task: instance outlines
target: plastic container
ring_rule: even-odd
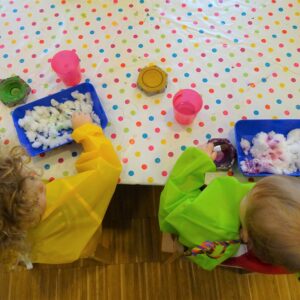
[[[72,92],[77,91],[81,93],[89,92],[93,103],[93,111],[97,114],[100,119],[101,123],[101,127],[104,129],[107,125],[108,121],[105,113],[101,105],[99,98],[93,85],[89,83],[83,83],[81,84],[67,89],[57,93],[35,101],[18,107],[12,113],[13,122],[16,129],[19,140],[21,144],[25,147],[27,151],[31,156],[35,156],[42,153],[47,152],[54,148],[51,148],[43,151],[42,147],[38,148],[33,148],[30,141],[28,139],[23,128],[19,126],[18,121],[19,119],[24,117],[26,110],[31,110],[36,106],[51,106],[51,99],[54,99],[59,102],[62,103],[68,100],[72,100],[73,99],[71,95]],[[72,129],[71,129],[66,132],[72,132]],[[72,140],[68,141],[72,143]]]
[[[65,85],[69,86],[73,86],[77,84],[81,81],[80,62],[79,58],[76,53],[75,51],[68,50],[64,50],[55,54],[51,61],[51,65],[52,69],[56,72],[59,77],[64,83]]]
[[[240,167],[241,160],[249,159],[253,159],[252,154],[245,155],[241,147],[240,143],[242,138],[246,139],[251,143],[255,135],[262,131],[267,133],[271,131],[282,134],[286,137],[289,132],[290,131],[297,128],[300,128],[300,119],[282,119],[278,120],[268,119],[263,119],[261,120],[242,120],[238,121],[235,125],[235,131],[236,145],[238,164],[240,171],[246,176],[253,177],[274,175],[270,173],[251,173],[243,172]],[[293,176],[300,176],[300,171],[299,171],[286,175]]]
[[[183,89],[176,93],[173,99],[173,104],[174,114],[175,120],[179,123],[183,125],[186,125],[191,124],[201,109],[203,104],[203,101],[201,95],[197,92],[191,89]]]
[[[236,157],[236,150],[229,140],[224,138],[213,138],[208,141],[208,143],[213,143],[215,148],[216,147],[222,147],[222,150],[217,152],[217,156],[214,162],[218,170],[227,170],[233,167]]]

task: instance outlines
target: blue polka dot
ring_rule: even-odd
[[[147,133],[143,133],[142,136],[145,140],[148,136],[148,134]]]
[[[155,160],[155,163],[159,164],[157,163],[160,163],[161,159],[159,158],[155,158],[154,162]]]
[[[286,53],[287,58],[288,57],[291,57],[292,55],[292,54],[288,52],[289,53]]]
[[[118,105],[114,105],[112,106],[113,110],[117,110],[118,109]]]
[[[97,21],[101,21],[101,17],[97,17],[96,19]]]
[[[266,62],[268,63],[265,63],[266,68],[267,67],[270,67],[270,63]]]
[[[107,84],[105,83],[103,83],[102,86],[102,88],[107,88]]]
[[[206,134],[206,139],[210,139],[211,138],[211,134],[207,133],[209,134]]]
[[[50,169],[50,165],[49,164],[45,164],[44,167],[46,170]]]
[[[208,5],[209,8],[213,7],[213,5],[214,4],[210,3]]]
[[[100,54],[101,53],[104,53],[105,50],[103,49],[99,49]]]
[[[225,68],[225,72],[230,72],[232,70],[229,68]]]
[[[30,83],[28,84],[32,83],[33,80],[29,78],[28,80],[27,78],[27,83]]]
[[[189,12],[188,11],[187,16],[192,16],[192,14],[193,13]]]
[[[254,110],[253,113],[255,115],[259,115],[259,111],[258,110]]]
[[[4,58],[8,58],[8,54],[4,54],[3,57]]]
[[[62,21],[58,22],[58,24],[59,26],[63,26],[65,24],[63,23],[65,22]]]
[[[272,34],[272,38],[277,38],[277,35],[276,34]]]
[[[48,53],[48,49],[44,49],[43,51],[44,53]]]
[[[20,30],[24,30],[26,28],[24,26],[20,26]]]
[[[182,39],[178,39],[177,41],[178,43],[182,43]]]
[[[154,116],[149,116],[148,120],[149,118],[149,121],[153,121],[154,120]]]
[[[124,9],[120,8],[119,7],[118,12],[123,12],[123,10]]]
[[[85,82],[88,83],[91,81],[88,77],[86,80],[85,78]]]
[[[207,83],[208,81],[208,79],[207,78],[203,78],[202,81],[203,83]]]
[[[50,8],[54,9],[55,7],[55,5],[53,4],[49,6],[51,7]]]
[[[184,75],[187,79],[190,75],[189,73],[184,73]]]
[[[183,151],[187,148],[185,145],[183,145],[179,148]]]
[[[131,26],[130,24],[128,27],[129,30],[132,30],[133,28],[132,24]]]
[[[203,34],[204,33],[204,29],[203,31],[202,29],[198,31],[199,33]]]
[[[153,17],[148,18],[152,21],[156,18]],[[145,2],[140,2],[143,3]]]
[[[178,56],[176,55],[178,54],[174,53],[173,52],[172,57],[176,58]]]
[[[216,47],[215,49],[214,47],[211,51],[214,53],[218,52],[217,51]]]
[[[297,110],[300,110],[300,105],[298,104],[295,106]]]
[[[227,23],[224,21],[219,22],[223,25],[225,25]]]
[[[75,151],[71,153],[72,157],[75,157],[79,154]]]
[[[234,43],[238,43],[239,40],[236,38],[232,41],[234,41]]]
[[[115,55],[116,59],[117,58],[121,57],[121,55],[122,54],[118,53],[116,54]]]
[[[279,8],[278,9],[279,12],[281,12],[285,10],[281,7]]]
[[[134,175],[134,171],[130,170],[128,173],[129,176],[133,176]]]
[[[93,30],[91,30],[90,33],[92,35],[96,32]]]
[[[220,99],[216,99],[216,104],[221,104],[222,101]]]
[[[131,73],[126,73],[126,77],[129,78],[132,76]]]
[[[276,102],[278,104],[282,104],[282,100],[281,99],[277,99]]]
[[[19,11],[16,9],[11,10],[14,12],[12,13],[15,13]]]
[[[35,34],[38,35],[42,32],[39,31],[36,31]]]
[[[293,25],[292,28],[294,29],[298,29],[298,26],[297,25]]]
[[[138,46],[139,48],[143,48],[145,46],[143,44],[139,44]]]
[[[260,80],[264,83],[267,82],[267,78],[263,78]]]
[[[242,16],[246,16],[248,14],[246,12],[242,12],[241,14]]]

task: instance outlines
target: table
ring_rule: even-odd
[[[109,119],[105,133],[112,141],[123,165],[120,183],[163,185],[177,158],[186,147],[203,143],[212,137],[228,137],[233,141],[233,126],[237,120],[249,118],[299,118],[300,100],[300,50],[299,43],[300,9],[299,0],[238,1],[222,0],[214,1],[142,0],[120,1],[116,4],[112,1],[88,0],[84,1],[50,0],[2,0],[0,6],[0,66],[2,79],[17,74],[30,84],[32,91],[28,101],[33,101],[65,88],[50,67],[49,60],[58,50],[75,48],[81,60],[83,80],[92,83],[96,88]],[[33,168],[42,170],[45,180],[75,174],[74,162],[82,149],[77,145],[71,144],[32,159]],[[181,126],[174,121],[172,107],[172,97],[181,88],[191,88],[200,92],[204,100],[204,107],[191,126]],[[143,66],[157,64],[168,73],[168,87],[163,94],[148,97],[135,87],[138,73]],[[1,104],[0,127],[1,148],[5,151],[18,142],[10,114],[11,110]]]

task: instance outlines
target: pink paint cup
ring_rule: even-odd
[[[183,89],[176,93],[173,99],[174,116],[176,121],[181,124],[183,125],[187,125],[192,123],[198,113],[201,109],[203,104],[203,100],[200,94],[195,91],[191,89]]]
[[[64,83],[65,85],[69,86],[73,86],[77,84],[81,81],[80,63],[80,61],[75,51],[65,50],[64,50],[55,54],[51,61],[51,65],[52,69],[56,72],[59,77]]]

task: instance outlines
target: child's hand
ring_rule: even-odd
[[[208,143],[200,146],[198,147],[205,152],[212,160],[215,160],[217,156],[217,152],[214,151],[214,144],[212,143]]]
[[[89,114],[87,114],[79,112],[74,112],[72,116],[72,126],[74,130],[82,125],[83,125],[87,123],[92,123],[92,120]]]

